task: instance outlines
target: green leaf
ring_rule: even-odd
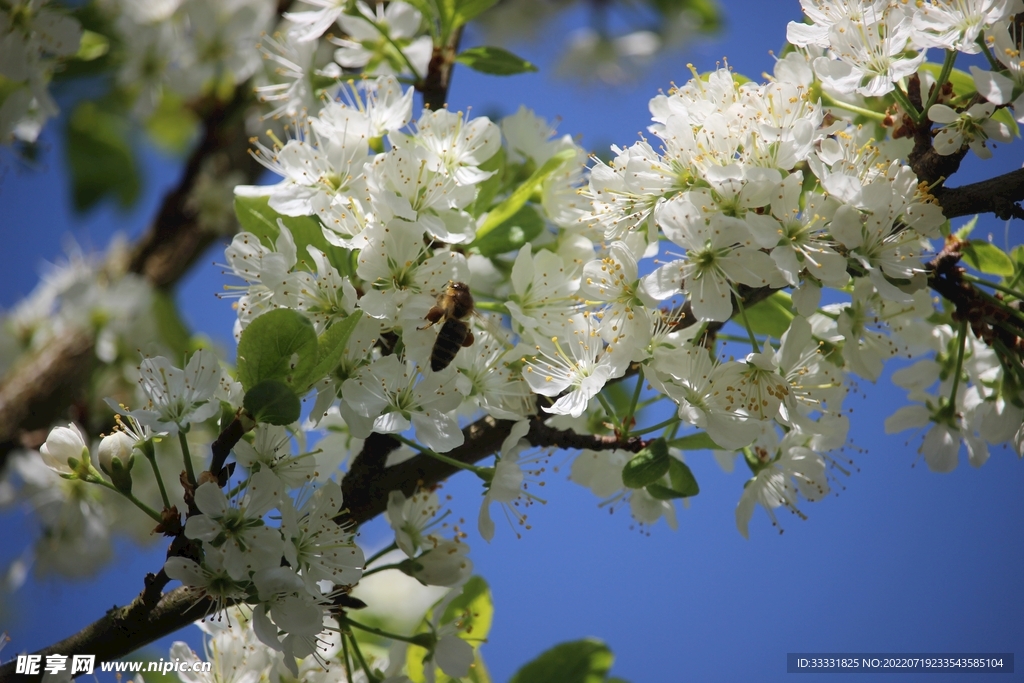
[[[464,586],[461,594],[449,603],[439,621],[440,625],[460,621],[459,636],[476,643],[486,640],[492,624],[494,608],[489,587],[486,581],[480,576],[473,576]]]
[[[669,472],[671,487],[667,487],[661,484],[650,484],[645,488],[652,497],[663,500],[696,496],[699,492],[699,485],[687,464],[671,457]]]
[[[246,392],[262,381],[272,379],[281,381],[294,388],[305,389],[296,379],[306,379],[317,361],[318,341],[312,323],[297,311],[282,308],[269,311],[256,318],[243,330],[237,351],[237,364],[238,378]]]
[[[519,669],[509,683],[603,683],[614,660],[614,656],[605,644],[595,639],[586,639],[556,645]]]
[[[492,257],[512,251],[517,251],[525,244],[531,241],[543,232],[546,223],[533,206],[525,204],[512,216],[483,237],[472,242],[469,247],[475,249],[481,254],[488,257]]]
[[[995,245],[983,240],[970,240],[961,250],[964,258],[971,267],[983,273],[1004,276],[1012,276],[1014,272],[1013,262],[1008,255]]]
[[[954,95],[957,99],[976,92],[973,77],[969,73],[953,68],[950,73],[948,81],[952,84]],[[919,67],[931,73],[935,81],[941,75],[942,65],[930,62],[926,62]]]
[[[698,432],[693,434],[687,435],[670,441],[668,445],[679,450],[721,450],[721,447],[716,444],[706,432]]]
[[[625,486],[636,489],[642,488],[659,480],[669,471],[671,458],[668,453],[667,445],[664,439],[659,438],[653,441],[625,464],[622,473],[622,479]]]
[[[779,338],[786,332],[795,316],[790,295],[783,291],[777,291],[765,299],[745,309],[747,318],[754,333]]]
[[[453,23],[456,28],[467,23],[488,9],[496,4],[498,0],[457,0],[456,3]]]
[[[477,196],[474,202],[471,213],[477,218],[488,209],[503,184],[506,162],[506,153],[504,147],[499,147],[497,152],[479,166],[481,170],[495,172],[488,179],[478,184]]]
[[[975,215],[972,219],[956,231],[955,236],[959,241],[963,241],[967,240],[977,224],[978,219],[978,215]]]
[[[243,399],[243,407],[256,422],[262,422],[274,425],[290,425],[299,419],[301,411],[301,403],[298,396],[289,385],[279,379],[266,379],[257,383],[246,392]]]
[[[65,134],[67,162],[71,175],[73,205],[76,211],[80,212],[91,208],[108,196],[113,196],[121,207],[126,208],[134,203],[140,192],[140,177],[128,139],[129,123],[124,113],[111,107],[105,107],[93,101],[83,101],[78,104],[68,117]]]
[[[537,71],[538,69],[535,65],[502,48],[489,46],[480,46],[466,49],[456,57],[456,61],[482,73],[505,76]]]
[[[190,108],[185,105],[184,98],[165,90],[164,94],[156,108],[146,122],[146,130],[159,147],[172,153],[181,153],[185,151],[195,136],[199,126],[200,120]]]
[[[548,177],[557,171],[566,163],[575,158],[577,152],[573,149],[566,149],[556,154],[549,159],[507,198],[492,210],[477,231],[476,241],[480,241],[499,226],[517,213]]]
[[[110,48],[110,42],[108,38],[101,34],[86,29],[82,31],[80,43],[77,53],[74,55],[75,59],[86,62],[92,61],[101,57],[107,54]]]
[[[296,386],[304,386],[308,388],[317,381],[333,372],[340,362],[347,343],[351,335],[362,315],[362,310],[356,310],[343,320],[332,325],[319,337],[316,363],[310,371],[309,376],[305,378],[296,378]]]
[[[269,197],[246,197],[236,196],[234,200],[235,214],[243,230],[255,234],[268,246],[272,246],[280,233],[277,220],[281,219],[292,235],[300,262],[308,256],[307,246],[313,246],[326,254],[330,262],[343,275],[352,275],[352,269],[348,250],[330,244],[324,236],[321,222],[318,218],[311,216],[289,217],[278,213],[269,207]]]

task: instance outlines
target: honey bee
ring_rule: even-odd
[[[469,324],[465,319],[474,312],[474,301],[468,285],[462,282],[449,281],[437,297],[435,305],[427,312],[426,319],[430,323],[421,329],[426,329],[444,320],[432,349],[430,359],[432,371],[437,372],[447,367],[454,359],[460,348],[472,346],[474,339]]]

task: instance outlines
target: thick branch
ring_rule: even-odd
[[[226,104],[214,106],[204,118],[205,130],[203,139],[190,156],[178,185],[166,195],[156,219],[132,250],[129,270],[146,276],[155,287],[170,288],[217,237],[199,224],[195,213],[189,209],[187,200],[206,163],[217,156],[226,155],[232,167],[243,169],[249,181],[255,181],[259,166],[248,157],[248,140],[240,120],[251,99],[250,88],[244,86],[239,88],[234,99]],[[80,329],[65,333],[9,372],[0,384],[0,471],[10,451],[22,445],[22,434],[29,430],[46,428],[79,398],[95,364],[94,341],[92,330]]]
[[[1024,201],[1024,169],[1018,169],[1011,172],[983,181],[955,188],[940,187],[933,191],[947,218],[986,213],[992,213],[1002,220],[1008,220],[1012,218],[1024,219],[1024,210],[1019,202]]]

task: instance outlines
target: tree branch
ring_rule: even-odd
[[[1024,169],[1018,169],[1008,173],[983,181],[955,188],[940,187],[935,189],[933,193],[943,210],[944,215],[948,218],[987,213],[992,213],[1002,220],[1008,220],[1012,218],[1024,219],[1024,210],[1019,202],[1024,201]]]
[[[244,170],[248,182],[254,182],[261,168],[248,156],[249,142],[240,120],[252,98],[251,88],[246,84],[238,88],[233,99],[225,104],[214,104],[204,117],[205,131],[203,139],[189,157],[178,185],[165,196],[157,216],[148,231],[132,248],[129,271],[145,276],[157,288],[171,288],[218,236],[202,228],[187,201],[206,163],[217,156],[226,155],[232,167]],[[23,434],[30,430],[47,428],[75,401],[79,399],[95,365],[95,340],[91,329],[78,329],[66,333],[14,367],[0,383],[0,472],[10,451],[23,445]]]

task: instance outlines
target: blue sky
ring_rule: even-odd
[[[494,681],[506,681],[518,667],[557,642],[591,636],[605,640],[617,657],[612,673],[630,681],[780,681],[794,677],[786,672],[786,652],[1024,652],[1024,585],[1019,576],[1024,557],[1024,466],[1010,450],[996,449],[983,469],[962,465],[947,476],[930,473],[916,452],[921,437],[884,436],[881,423],[899,406],[905,392],[890,385],[887,372],[875,385],[862,381],[847,405],[851,408],[854,472],[835,481],[833,496],[803,507],[807,521],[781,513],[781,536],[759,508],[747,542],[736,531],[733,513],[743,487],[743,473],[723,474],[708,453],[689,453],[688,460],[703,489],[687,509],[680,509],[678,532],[661,523],[641,534],[625,509],[600,509],[590,492],[568,482],[568,456],[555,456],[546,478],[546,505],[531,508],[532,529],[518,539],[501,521],[492,544],[470,537],[476,569],[491,583],[496,608],[495,621],[484,654]],[[515,50],[542,66],[541,73],[504,80],[459,70],[454,77],[451,107],[511,113],[523,103],[550,119],[561,117],[560,132],[581,135],[586,148],[631,143],[648,124],[647,101],[659,91],[688,79],[687,61],[706,71],[725,55],[736,70],[754,78],[773,65],[768,51],[782,46],[786,22],[799,16],[798,4],[746,1],[725,3],[727,24],[723,33],[667,56],[626,86],[588,90],[554,78],[550,66],[557,30]],[[32,288],[41,260],[59,257],[61,236],[71,234],[88,247],[104,247],[113,226],[137,232],[154,210],[162,189],[175,182],[177,163],[150,151],[144,157],[148,193],[130,215],[105,206],[82,219],[74,217],[61,167],[60,141],[48,134],[50,149],[37,172],[7,168],[0,181],[6,244],[0,255],[0,306],[7,306]],[[164,550],[158,545],[142,550],[122,541],[116,563],[93,582],[32,581],[0,613],[14,640],[3,655],[44,646],[75,631],[138,593],[144,573],[160,566]],[[213,297],[224,282],[218,267],[206,265],[183,282],[178,292],[190,323],[230,348],[230,305]],[[31,539],[32,522],[19,511],[0,515],[0,564],[5,566]],[[481,490],[473,475],[459,475],[446,485],[456,514],[474,528]],[[1020,166],[1019,146],[998,149],[994,164],[969,163],[957,179],[964,183]],[[981,228],[999,242],[1019,243],[1024,225],[982,219]],[[384,542],[387,530],[375,522],[362,531],[369,546]],[[928,681],[967,680],[953,674],[928,677]],[[799,681],[826,680],[826,675],[800,675]],[[198,643],[195,630],[177,636]],[[901,680],[879,673],[871,681]],[[222,261],[213,251],[202,262]]]

